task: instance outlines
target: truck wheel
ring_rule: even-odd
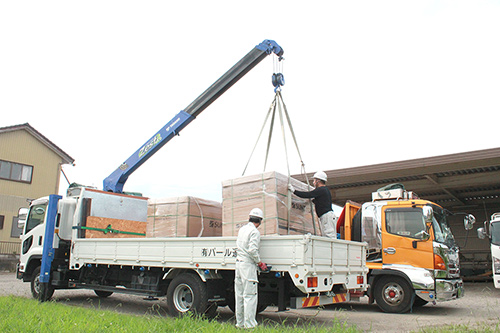
[[[205,284],[200,279],[200,278],[192,274],[184,273],[173,279],[167,290],[167,308],[171,316],[178,317],[187,313],[191,313],[199,315],[203,315],[207,309],[208,305],[208,298]]]
[[[98,290],[94,290],[95,294],[99,297],[101,298],[105,298],[110,296],[114,293],[113,292]]]
[[[377,304],[384,312],[395,313],[403,313],[408,312],[412,304],[412,298],[413,290],[405,279],[397,276],[382,276],[376,283],[374,290],[374,296]]]
[[[39,266],[33,270],[32,276],[31,283],[30,282],[32,297],[35,299],[39,300],[43,302],[49,300],[52,296],[54,292],[54,288],[51,284],[50,282],[43,287],[47,288],[47,289],[43,294],[42,285],[40,282],[40,275],[41,267]]]

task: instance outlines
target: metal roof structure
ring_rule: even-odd
[[[371,193],[384,186],[393,183],[402,183],[408,191],[412,191],[420,197],[436,203],[451,211],[455,211],[487,208],[490,211],[500,211],[500,148],[489,149],[388,163],[325,171],[328,176],[327,186],[331,190],[333,203],[342,207],[348,199],[360,203],[371,201]],[[297,174],[294,178],[304,181],[305,177]],[[308,177],[313,177],[311,173]]]

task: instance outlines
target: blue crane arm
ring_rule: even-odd
[[[123,193],[123,187],[129,176],[185,127],[201,113],[205,109],[268,55],[273,53],[277,55],[281,61],[284,51],[274,40],[265,40],[256,46],[246,55],[183,110],[181,111],[154,135],[140,148],[135,152],[111,174],[103,181],[103,190],[118,193]]]

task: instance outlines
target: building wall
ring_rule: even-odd
[[[32,179],[31,184],[3,179],[0,179],[0,215],[4,215],[3,229],[0,230],[0,241],[8,242],[19,241],[19,237],[11,237],[12,226],[13,218],[17,216],[19,208],[29,206],[27,199],[34,199],[51,194],[57,194],[59,189],[60,166],[63,161],[61,157],[40,141],[25,130],[18,130],[0,134],[0,160],[8,161],[33,166]]]

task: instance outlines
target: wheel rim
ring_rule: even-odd
[[[399,284],[395,283],[389,283],[384,286],[383,293],[383,298],[385,302],[391,305],[396,305],[400,304],[403,300],[405,295],[403,289]]]
[[[37,293],[35,294],[40,294],[41,290],[40,280],[40,276],[39,274],[35,276],[33,285],[34,291]]]
[[[175,306],[178,311],[182,312],[186,312],[190,310],[193,304],[193,301],[194,297],[193,292],[190,286],[186,284],[179,284],[175,289],[173,295],[173,301]]]

